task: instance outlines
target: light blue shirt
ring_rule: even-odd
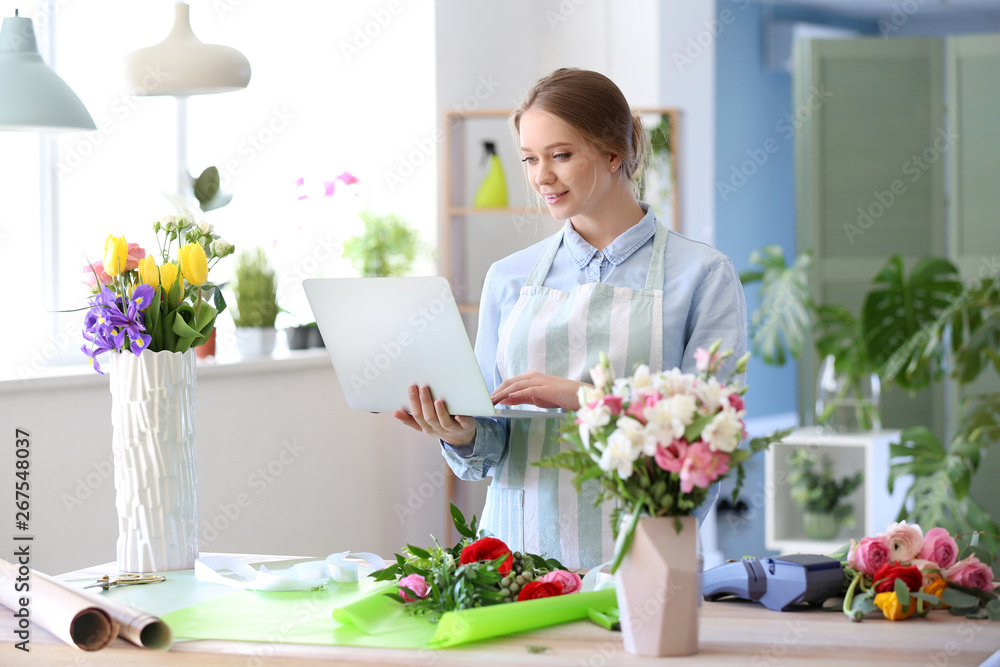
[[[663,370],[678,367],[685,372],[695,372],[694,352],[699,347],[706,348],[718,339],[722,339],[721,350],[733,349],[733,355],[721,369],[720,376],[727,377],[737,359],[745,353],[747,342],[747,314],[743,289],[732,261],[714,248],[670,231],[666,246],[663,292]],[[565,236],[543,285],[567,293],[578,285],[599,281],[612,286],[639,289],[644,287],[651,256],[656,219],[647,205],[641,204],[646,213],[644,217],[601,251],[593,247],[567,221],[562,232]],[[484,378],[491,393],[502,381],[496,364],[499,334],[511,312],[536,261],[550,242],[546,239],[493,264],[486,276],[482,293],[475,351]],[[474,444],[453,447],[444,443],[442,453],[452,469],[461,479],[476,480],[484,478],[501,460],[507,445],[506,420],[477,418],[477,434]]]

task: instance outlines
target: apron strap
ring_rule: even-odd
[[[548,274],[554,260],[556,254],[563,240],[565,231],[561,229],[560,233],[554,236],[550,244],[538,258],[529,275],[525,284],[526,287],[540,287]]]
[[[669,232],[657,219],[654,234],[652,252],[646,280],[645,289],[663,289],[664,281],[665,259],[665,250]]]

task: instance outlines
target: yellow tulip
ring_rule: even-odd
[[[178,268],[176,264],[170,263],[165,263],[159,267],[159,280],[165,295],[168,294],[171,288],[178,278]]]
[[[198,243],[190,243],[178,249],[178,258],[182,273],[186,281],[195,286],[202,286],[207,280],[208,269],[207,264],[207,258],[203,248]]]
[[[159,286],[160,282],[159,271],[152,256],[147,255],[146,257],[140,260],[138,266],[139,276],[142,283],[155,287]]]
[[[104,270],[107,275],[112,276],[117,276],[125,270],[128,259],[128,245],[124,236],[120,237],[109,236],[105,242],[104,261]]]
[[[894,591],[879,593],[874,598],[875,605],[882,611],[885,618],[889,620],[901,620],[911,617],[916,610],[915,600],[911,598],[909,606],[909,609],[900,603]]]

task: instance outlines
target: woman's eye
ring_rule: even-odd
[[[571,154],[567,153],[560,153],[553,155],[554,159],[560,160],[564,160],[569,158]]]
[[[529,164],[534,164],[537,160],[538,159],[533,157],[529,156],[524,158],[523,157],[522,162]]]

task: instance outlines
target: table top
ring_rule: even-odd
[[[850,622],[844,614],[812,609],[775,613],[758,604],[739,601],[704,602],[700,610],[699,651],[695,656],[670,659],[670,664],[733,665],[842,665],[848,663],[870,665],[982,665],[1000,666],[1000,623],[968,619],[936,611],[926,618],[895,622],[872,618],[860,624]],[[166,653],[140,649],[120,639],[102,651],[89,654],[63,643],[38,626],[33,624],[29,654],[14,648],[14,617],[8,612],[0,614],[0,663],[6,666],[79,665],[161,665],[248,666],[285,667],[317,664],[366,665],[370,664],[456,666],[481,665],[573,665],[656,665],[651,659],[629,655],[624,650],[620,633],[604,630],[587,620],[440,651],[217,641],[179,641]],[[76,579],[114,571],[114,563],[62,575],[63,579]],[[291,558],[286,556],[245,558],[254,563]]]

